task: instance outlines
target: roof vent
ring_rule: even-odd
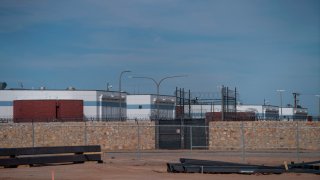
[[[75,90],[77,89],[71,86],[69,86],[69,88],[68,86],[66,90]]]

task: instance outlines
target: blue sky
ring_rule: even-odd
[[[172,94],[176,86],[185,88],[197,92],[216,92],[219,86],[224,85],[238,89],[242,101],[247,104],[262,104],[264,98],[274,105],[279,105],[279,96],[275,90],[285,88],[283,104],[293,104],[292,91],[301,93],[300,102],[314,114],[318,113],[316,94],[320,94],[320,0],[203,0],[199,1],[175,0],[84,0],[54,1],[32,0],[28,1],[8,0],[0,0],[0,81],[6,81],[9,88],[18,87],[21,81],[26,88],[45,86],[51,89],[64,89],[70,85],[80,89],[106,89],[107,82],[113,85],[113,90],[118,90],[119,73],[124,70],[133,71],[123,76],[122,89],[132,93],[155,93],[155,85],[149,80],[128,78],[127,75],[140,76],[147,76],[159,79],[166,76],[187,74],[189,77],[166,80],[161,86],[161,94]]]

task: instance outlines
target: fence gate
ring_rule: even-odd
[[[205,119],[177,119],[173,120],[158,120],[157,125],[156,131],[156,135],[157,147],[160,149],[194,149],[199,148],[203,149],[208,147],[208,126],[206,126]]]

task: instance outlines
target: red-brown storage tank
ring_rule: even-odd
[[[60,119],[64,121],[73,121],[78,120],[76,121],[83,120],[83,101],[81,100],[58,100],[57,105],[58,110],[57,113],[57,119]]]
[[[14,118],[14,122],[39,122],[60,121],[79,121],[83,119],[83,100],[15,100],[13,103]]]
[[[14,122],[30,122],[35,121],[39,122],[40,121],[44,121],[55,118],[56,108],[55,109],[56,101],[54,100],[16,100],[14,101],[13,102],[13,108],[14,114],[13,112],[14,118]]]

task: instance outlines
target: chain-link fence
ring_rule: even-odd
[[[0,147],[30,147],[53,146],[92,145],[96,144],[101,145],[102,149],[107,152],[134,152],[137,157],[141,158],[145,152],[152,152],[164,149],[184,150],[185,151],[206,153],[213,152],[224,152],[236,153],[244,162],[253,153],[263,153],[286,152],[294,155],[293,157],[296,161],[300,161],[311,153],[320,159],[320,123],[299,122],[211,122],[208,126],[190,125],[181,124],[179,125],[156,125],[155,122],[147,121],[128,121],[126,122],[83,122],[29,123],[4,123],[0,124]]]

